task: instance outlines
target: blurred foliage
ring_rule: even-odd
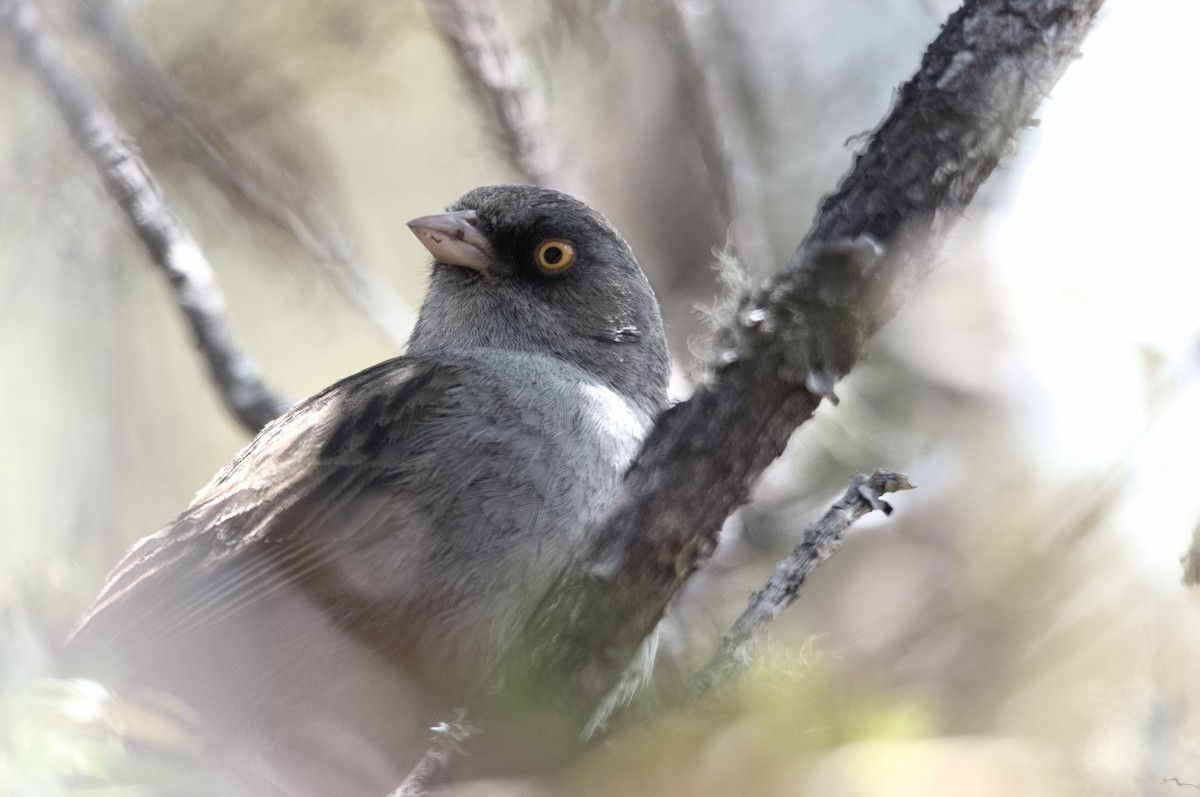
[[[1183,3],[1116,1],[1044,115],[959,226],[943,267],[871,346],[867,357],[766,476],[711,563],[687,588],[665,641],[667,680],[698,664],[810,518],[858,471],[884,466],[907,471],[920,490],[897,498],[893,517],[868,519],[780,622],[750,677],[713,707],[668,715],[627,731],[576,768],[540,783],[475,784],[463,793],[704,794],[1173,794],[1200,779],[1197,608],[1177,565],[1200,515],[1187,467],[1198,440],[1196,277],[1183,274],[1175,242],[1148,232],[1184,228],[1196,210],[1151,180],[1200,181],[1195,154],[1166,153],[1155,130],[1188,129],[1171,118],[1192,94],[1194,46],[1143,47],[1137,65],[1118,57],[1141,30],[1184,36]],[[0,793],[140,794],[136,782],[187,784],[191,718],[156,695],[112,695],[102,685],[65,679],[58,650],[72,622],[126,546],[165,523],[245,440],[215,400],[168,294],[30,76],[15,67],[0,72],[0,373],[4,445],[0,449]],[[425,256],[402,222],[438,209],[474,185],[512,179],[418,2],[146,2],[112,6],[43,1],[55,36],[118,114],[219,273],[234,325],[274,386],[297,397],[394,353],[396,348],[296,237],[215,178],[162,105],[134,81],[84,12],[117,8],[210,142],[289,214],[313,198],[344,232],[373,276],[415,308],[423,285]],[[610,216],[638,251],[661,296],[678,358],[705,327],[693,309],[719,290],[712,263],[728,232],[690,119],[696,97],[662,4],[598,0],[502,4],[544,102],[549,142],[572,188]],[[946,1],[683,2],[684,19],[721,43],[708,67],[725,71],[745,200],[767,232],[764,259],[743,265],[756,276],[786,260],[823,193],[848,166],[859,135],[876,124],[951,4]],[[1136,127],[1119,125],[1121,106],[1138,107]],[[1104,269],[1105,250],[1121,254],[1120,268]],[[1102,154],[1072,159],[1085,140]]]

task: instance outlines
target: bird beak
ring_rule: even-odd
[[[416,218],[407,225],[439,263],[469,268],[490,277],[493,262],[490,241],[477,229],[478,218],[475,210],[464,210]]]

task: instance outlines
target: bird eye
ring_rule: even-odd
[[[558,239],[552,239],[542,242],[536,249],[536,262],[544,270],[557,272],[566,268],[574,261],[575,251],[573,246],[569,241]]]

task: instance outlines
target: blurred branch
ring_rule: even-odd
[[[1200,784],[1198,784],[1182,781],[1175,777],[1165,777],[1162,781],[1162,786],[1173,781],[1179,788],[1188,787],[1200,790]]]
[[[290,406],[288,402],[272,393],[261,381],[259,369],[235,338],[224,313],[224,301],[211,268],[194,239],[169,209],[143,160],[100,99],[75,75],[61,52],[46,35],[37,9],[27,0],[0,0],[0,27],[7,32],[20,57],[44,85],[76,142],[93,161],[110,195],[119,203],[152,259],[166,275],[227,408],[248,431],[255,432]]]
[[[1103,0],[966,0],[927,49],[917,74],[899,90],[895,104],[839,187],[822,202],[813,226],[786,267],[762,288],[743,299],[733,322],[719,333],[709,381],[659,419],[608,511],[587,535],[593,546],[580,565],[563,574],[530,617],[522,643],[509,651],[508,668],[563,684],[552,691],[555,710],[583,717],[613,683],[638,644],[655,625],[679,587],[712,551],[722,519],[747,500],[756,477],[782,452],[788,440],[856,361],[865,340],[900,308],[917,283],[933,268],[943,239],[1064,70],[1074,60]]]
[[[398,349],[403,347],[411,330],[411,312],[397,295],[362,260],[353,244],[309,189],[287,169],[261,153],[244,151],[244,147],[210,126],[205,125],[195,107],[188,102],[154,58],[141,45],[128,25],[129,4],[112,0],[89,5],[88,20],[115,59],[127,84],[158,112],[173,136],[182,144],[182,149],[226,195],[242,200],[258,216],[289,235],[347,297],[364,310]]]
[[[1192,540],[1188,549],[1181,558],[1183,573],[1182,581],[1185,586],[1195,586],[1200,583],[1200,521],[1192,531]]]
[[[843,497],[831,506],[824,516],[806,529],[802,540],[789,555],[777,563],[774,573],[762,590],[753,594],[747,608],[721,640],[715,653],[703,669],[695,676],[689,689],[689,698],[694,699],[710,692],[728,679],[746,668],[752,648],[765,627],[796,599],[798,591],[809,574],[841,548],[845,533],[854,522],[874,510],[891,513],[891,506],[880,498],[883,494],[913,488],[904,474],[877,470],[869,477],[856,473]]]
[[[400,786],[391,792],[387,797],[423,797],[445,782],[451,760],[456,754],[461,754],[461,745],[478,731],[466,719],[465,712],[459,710],[451,719],[438,725],[433,728],[434,737],[430,746]]]
[[[714,31],[713,18],[722,12],[720,7],[710,3],[701,11],[683,0],[664,0],[664,12],[668,41],[672,44],[685,88],[691,100],[685,104],[720,215],[729,226],[728,237],[731,251],[744,267],[753,267],[753,273],[761,273],[769,267],[769,248],[762,220],[749,201],[744,171],[747,152],[739,145],[745,138],[736,134],[741,116],[736,107],[735,92],[730,80],[729,31]],[[721,43],[714,47],[714,39]]]
[[[547,147],[544,128],[535,110],[536,103],[526,78],[527,71],[516,47],[503,25],[495,0],[426,0],[425,4],[431,20],[447,43],[472,92],[498,133],[504,154],[511,165],[528,183],[562,187],[561,175],[557,174]]]

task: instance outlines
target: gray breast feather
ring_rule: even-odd
[[[473,650],[484,656],[492,640],[515,622],[541,585],[558,573],[578,547],[580,537],[611,496],[651,423],[643,411],[611,388],[558,360],[519,353],[492,353],[478,359],[468,358],[470,378],[456,387],[439,416],[422,419],[410,433],[429,438],[431,446],[409,447],[382,501],[391,505],[386,522],[372,534],[358,534],[335,555],[339,589],[361,589],[350,598],[393,605],[419,601],[412,614],[424,617],[428,652]],[[501,371],[523,374],[521,382],[498,378]]]

